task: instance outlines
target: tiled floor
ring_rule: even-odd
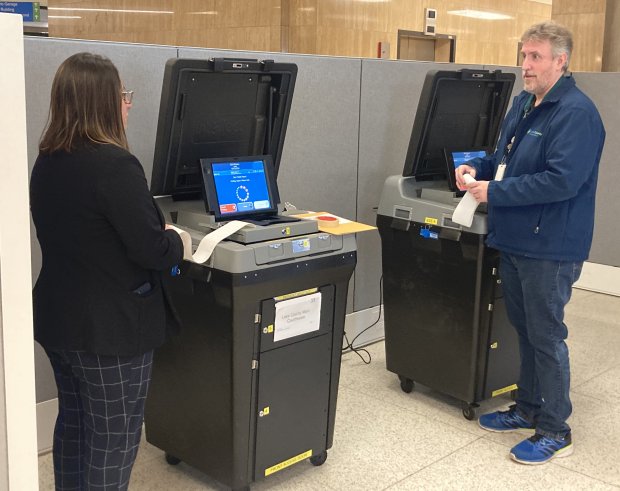
[[[373,357],[371,365],[364,365],[354,353],[346,354],[343,358],[334,445],[324,466],[314,467],[306,461],[284,470],[259,483],[251,485],[253,490],[406,490],[422,489],[565,490],[620,490],[620,327],[620,298],[576,290],[567,311],[573,378],[572,396],[574,411],[571,421],[575,451],[573,455],[542,466],[525,466],[512,462],[508,456],[509,448],[523,437],[515,434],[493,434],[481,430],[476,423],[463,418],[458,402],[418,385],[411,394],[402,393],[397,377],[386,371],[383,342],[368,347]],[[134,468],[130,490],[223,490],[220,485],[182,463],[177,466],[166,465],[161,451],[145,442]],[[39,467],[41,490],[54,489],[50,455],[40,457]],[[500,398],[482,403],[482,412],[510,404],[509,398]]]

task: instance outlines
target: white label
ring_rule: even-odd
[[[503,179],[506,167],[506,164],[504,163],[500,163],[500,165],[498,166],[495,178],[496,181],[500,181]]]
[[[320,326],[321,294],[322,293],[318,292],[313,294],[278,302],[275,305],[274,342],[276,342],[300,335],[319,330]]]

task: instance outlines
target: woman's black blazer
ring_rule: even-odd
[[[164,229],[163,219],[150,194],[143,169],[137,158],[118,146],[89,144],[69,153],[60,151],[49,155],[39,154],[32,173],[30,187],[31,211],[42,253],[42,268],[33,293],[35,339],[45,348],[88,351],[95,354],[134,356],[155,348],[164,342],[168,325],[175,322],[175,317],[162,283],[162,276],[182,260],[182,241],[176,232]]]

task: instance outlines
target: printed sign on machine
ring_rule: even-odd
[[[321,298],[321,293],[318,292],[313,294],[278,302],[275,305],[274,342],[276,342],[318,330],[320,326]]]

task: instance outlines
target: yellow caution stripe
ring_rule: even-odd
[[[508,386],[501,389],[496,390],[492,392],[492,397],[495,397],[508,392],[518,389],[517,383],[512,385]]]
[[[312,456],[312,449],[307,451],[275,465],[266,469],[265,470],[265,477],[270,475],[283,469]]]
[[[303,291],[294,292],[279,296],[275,297],[274,296],[274,300],[279,301],[285,300],[302,296],[318,292],[318,288],[309,288],[311,289],[301,290]]]

